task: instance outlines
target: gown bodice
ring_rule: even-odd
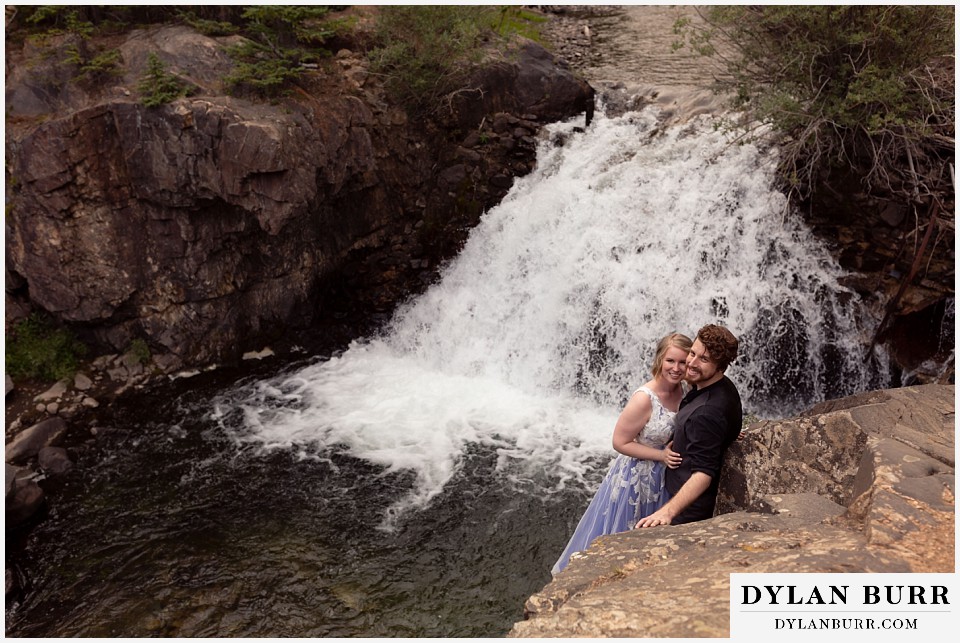
[[[650,419],[634,441],[638,443],[656,448],[661,448],[672,438],[674,426],[674,420],[676,413],[665,408],[655,393],[646,386],[642,386],[634,392],[643,392],[650,397],[652,404],[652,410]]]

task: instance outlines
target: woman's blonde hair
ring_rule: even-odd
[[[669,348],[676,347],[688,352],[692,346],[692,340],[688,337],[679,333],[671,333],[661,339],[658,343],[653,363],[653,376],[657,377],[661,371],[665,354]]]

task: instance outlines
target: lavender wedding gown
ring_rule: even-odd
[[[566,567],[572,553],[586,550],[595,537],[629,530],[642,518],[654,512],[665,503],[663,486],[665,465],[660,462],[638,459],[619,454],[614,460],[603,482],[586,510],[568,544],[551,571],[554,576]],[[638,443],[661,450],[673,436],[675,412],[666,409],[655,394],[644,385],[637,390],[650,397],[652,404],[651,417],[636,439]]]

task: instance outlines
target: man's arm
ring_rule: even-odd
[[[676,494],[670,500],[654,513],[642,519],[636,524],[635,528],[641,528],[671,524],[672,520],[692,503],[709,488],[712,479],[710,475],[699,471],[693,473]]]

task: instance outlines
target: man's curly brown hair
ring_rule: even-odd
[[[696,337],[704,346],[709,353],[710,358],[716,363],[718,370],[724,372],[729,364],[736,359],[740,342],[727,328],[713,324],[709,324],[702,327],[698,332]]]

